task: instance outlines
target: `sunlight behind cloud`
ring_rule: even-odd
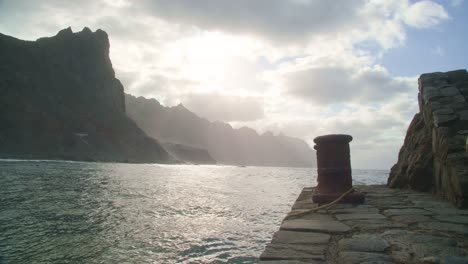
[[[354,132],[352,123],[362,121],[367,130],[355,131],[359,135],[370,134],[367,139],[356,139],[355,144],[375,145],[390,132],[379,128],[377,120],[386,120],[395,129],[405,130],[416,104],[417,84],[415,76],[397,75],[381,61],[388,52],[402,48],[410,41],[414,31],[430,31],[452,20],[442,1],[378,0],[352,1],[262,0],[250,1],[212,0],[150,0],[132,1],[86,0],[75,2],[51,0],[34,2],[19,0],[0,2],[0,32],[30,39],[57,34],[59,30],[69,26],[79,32],[85,25],[93,30],[100,28],[108,33],[111,45],[110,54],[117,78],[121,80],[127,93],[154,98],[169,107],[182,103],[196,113],[233,124],[244,125],[263,131],[270,129],[306,139],[310,142],[313,137],[325,132]],[[395,146],[401,145],[403,135],[391,136]],[[24,14],[23,23],[16,23],[13,14]],[[440,45],[439,54],[450,49],[435,42],[432,47]],[[250,109],[252,114],[236,110],[236,103],[242,110]],[[455,6],[463,2],[453,0]],[[366,111],[370,107],[376,111]],[[217,114],[208,116],[212,111]]]

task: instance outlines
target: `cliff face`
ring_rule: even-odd
[[[164,143],[163,146],[173,157],[179,161],[187,162],[193,164],[217,164],[216,160],[211,157],[207,150],[188,146],[179,144],[168,143]]]
[[[155,140],[150,138],[126,116],[123,87],[120,81],[116,79],[109,56],[109,41],[106,33],[101,30],[93,32],[87,28],[75,34],[68,28],[59,32],[56,36],[35,41],[24,41],[0,34],[0,132],[0,157],[17,158],[41,158],[83,160],[143,162],[166,162],[169,157],[167,153]]]
[[[211,122],[196,115],[181,105],[174,107],[163,107],[158,101],[141,97],[137,98],[126,94],[126,106],[128,115],[148,134],[165,142],[176,143],[207,150],[212,157],[221,164],[242,165],[275,166],[310,167],[315,166],[315,152],[302,140],[281,135],[275,137],[271,132],[260,135],[253,129],[247,128],[234,129],[228,124],[220,122]]]
[[[430,191],[453,202],[458,207],[468,207],[468,102],[468,74],[465,69],[443,73],[439,72],[421,75],[419,79],[419,99],[420,113],[416,114],[408,130],[404,144],[400,151],[398,161],[392,168],[388,181],[388,186],[396,188],[410,188],[425,191]]]

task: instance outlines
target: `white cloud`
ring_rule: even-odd
[[[449,16],[444,7],[438,4],[431,1],[423,1],[417,2],[409,6],[403,12],[402,16],[402,20],[408,25],[412,27],[419,28],[426,28],[434,26],[445,20],[449,19]]]
[[[365,64],[359,64],[351,66],[345,66],[345,63],[329,63],[334,59],[330,59],[326,65],[321,65],[311,62],[311,66],[305,68],[299,67],[293,71],[290,66],[286,69],[279,69],[278,72],[272,75],[277,77],[270,81],[279,83],[285,93],[295,96],[303,100],[314,104],[325,105],[335,103],[354,103],[359,102],[364,104],[369,103],[378,103],[388,99],[401,93],[406,93],[412,88],[412,84],[408,78],[394,77],[383,67],[379,65],[369,66]]]
[[[376,61],[388,50],[405,45],[409,27],[416,29],[434,27],[449,19],[447,11],[440,5],[432,1],[386,0],[327,1],[309,0],[198,0],[169,0],[111,1],[107,0],[63,1],[56,0],[40,1],[0,1],[0,32],[26,39],[55,35],[58,30],[70,26],[76,31],[86,26],[94,29],[101,28],[107,31],[110,38],[112,63],[127,92],[154,98],[169,106],[182,103],[198,114],[213,120],[229,121],[237,126],[248,125],[263,131],[269,129],[304,138],[310,142],[312,138],[324,133],[349,133],[353,135],[353,160],[359,168],[367,163],[389,168],[392,156],[395,160],[408,123],[416,110],[416,82],[414,77],[395,76]],[[363,44],[371,44],[372,48],[367,48]],[[452,1],[455,6],[462,1]]]
[[[246,97],[233,96],[218,94],[192,94],[186,96],[183,101],[186,107],[200,116],[204,117],[212,121],[244,121],[242,122],[251,121],[255,121],[264,117],[263,101],[262,98]]]

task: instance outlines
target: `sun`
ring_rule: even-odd
[[[246,37],[233,36],[221,32],[211,31],[205,31],[179,40],[176,43],[172,43],[166,53],[166,60],[171,60],[172,63],[177,62],[179,73],[186,78],[193,80],[198,83],[207,91],[216,91],[223,88],[227,83],[232,83],[234,77],[238,76],[244,69],[239,65],[239,61],[253,60],[255,57],[254,53],[258,46],[255,41]]]

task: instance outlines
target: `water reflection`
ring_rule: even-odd
[[[303,187],[313,185],[315,170],[309,169],[203,166],[178,166],[53,162],[0,162],[0,263],[27,263],[36,262],[61,263],[255,263],[258,256]],[[353,177],[365,183],[383,183],[386,177],[386,172],[378,172],[385,177],[375,179],[376,172],[358,175],[353,170]]]

